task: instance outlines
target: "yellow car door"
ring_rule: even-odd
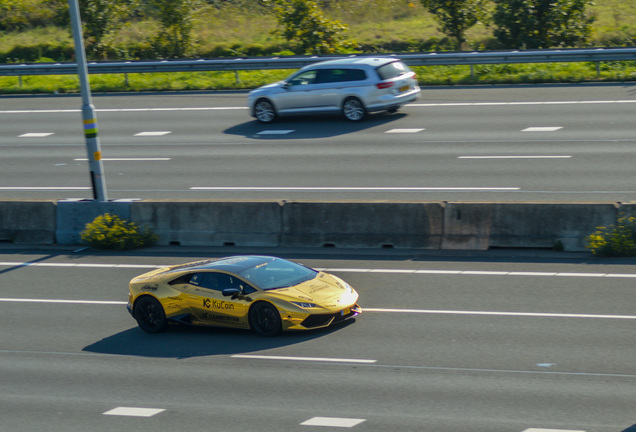
[[[223,296],[223,290],[233,288],[243,289],[244,282],[230,274],[218,272],[200,272],[193,274],[186,289],[189,306],[197,319],[203,324],[236,327],[248,327],[247,314],[249,303],[249,298],[237,295],[229,296]]]

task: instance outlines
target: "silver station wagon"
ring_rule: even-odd
[[[406,65],[397,58],[367,58],[341,59],[321,62],[304,67],[284,81],[263,86],[249,92],[248,102],[252,117],[264,123],[270,123],[280,116],[306,114],[319,114],[340,113],[350,121],[361,121],[368,112],[384,111],[395,112],[400,106],[418,99],[420,92],[415,73]]]

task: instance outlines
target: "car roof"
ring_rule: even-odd
[[[183,265],[176,268],[171,269],[172,271],[187,270],[191,271],[206,270],[222,271],[236,274],[244,270],[257,266],[266,262],[270,262],[279,258],[267,256],[232,256],[230,257],[200,261]]]
[[[353,57],[349,58],[345,58],[320,62],[304,67],[307,68],[327,68],[335,66],[362,66],[377,67],[400,60],[399,58],[389,57]]]

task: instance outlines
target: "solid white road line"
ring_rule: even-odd
[[[636,273],[600,273],[548,272],[514,271],[493,271],[461,270],[448,269],[444,270],[432,269],[382,269],[360,268],[330,268],[332,267],[320,268],[315,269],[330,272],[373,273],[406,274],[455,275],[488,276],[515,276],[566,277],[597,278],[636,278]],[[86,263],[24,262],[0,261],[0,267],[61,267],[65,268],[69,267],[88,268],[120,268],[143,269],[156,269],[169,266],[166,264],[162,265],[142,264],[120,264]]]
[[[31,190],[35,191],[44,190],[88,190],[92,187],[62,187],[64,186],[56,187],[43,186],[35,187],[19,187],[0,187],[0,190],[9,190],[26,191]]]
[[[128,303],[124,301],[114,301],[80,300],[47,299],[8,298],[0,298],[0,302],[27,303],[46,303],[69,304],[83,304],[106,305],[124,305]]]
[[[231,191],[341,191],[354,191],[358,192],[363,191],[390,191],[401,192],[424,191],[516,191],[521,188],[516,187],[190,187],[191,190]]]
[[[311,357],[278,356],[258,355],[247,355],[238,354],[230,356],[233,358],[249,359],[272,360],[306,361],[315,362],[324,362],[347,363],[358,363],[369,364],[376,363],[378,360],[364,359],[331,358]]]
[[[573,157],[570,155],[558,155],[560,156],[552,155],[548,155],[540,156],[542,155],[514,156],[509,155],[507,156],[496,156],[458,156],[458,159],[568,159]]]
[[[105,161],[167,161],[171,160],[171,158],[163,157],[147,157],[143,158],[139,157],[141,158],[103,158],[100,160]],[[74,161],[88,161],[88,158],[75,158]]]
[[[411,309],[379,308],[369,308],[365,307],[362,312],[369,313],[388,313],[411,314],[464,315],[500,316],[521,317],[573,318],[613,319],[632,320],[636,320],[636,316],[624,315],[582,314],[549,313],[519,312],[477,311],[439,310]],[[0,303],[35,303],[68,304],[111,305],[126,305],[127,301],[83,300],[47,299],[19,298],[0,298]],[[238,358],[265,359],[303,361],[340,362],[361,363],[375,363],[377,360],[355,359],[327,358],[301,357],[273,356],[249,355],[235,355],[231,357]]]
[[[586,314],[571,314],[549,313],[512,312],[477,311],[464,311],[442,310],[428,310],[406,309],[365,308],[364,307],[363,312],[397,313],[418,314],[436,314],[459,315],[473,315],[496,316],[532,317],[545,317],[568,318],[584,318],[607,319],[612,319],[635,320],[636,316],[622,315],[608,315]]]

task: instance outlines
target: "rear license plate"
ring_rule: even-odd
[[[399,92],[402,93],[408,91],[410,87],[408,86],[410,85],[406,85],[404,86],[403,86],[399,88]]]
[[[352,309],[348,308],[341,311],[341,316],[344,316],[350,314],[351,310]]]

